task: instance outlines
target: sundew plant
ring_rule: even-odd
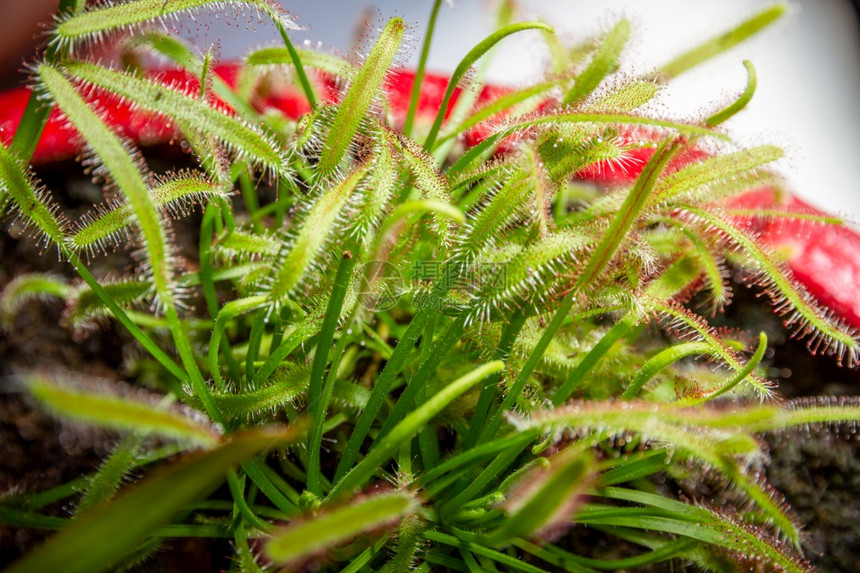
[[[674,77],[744,40],[786,13],[778,3],[643,77],[618,64],[632,30],[626,19],[582,45],[563,46],[548,23],[520,20],[511,1],[498,5],[498,29],[468,52],[449,79],[423,72],[440,0],[435,2],[415,75],[396,68],[408,30],[398,17],[381,24],[360,61],[293,46],[294,21],[268,0],[144,0],[96,3],[62,0],[43,55],[30,65],[33,95],[10,146],[0,146],[0,203],[12,222],[69,264],[72,279],[52,274],[20,275],[2,291],[2,312],[7,327],[24,300],[58,297],[66,301],[65,325],[84,333],[114,320],[138,342],[140,354],[125,374],[131,390],[117,391],[78,372],[19,371],[20,384],[56,416],[123,434],[98,471],[47,491],[17,491],[0,498],[0,522],[58,531],[7,570],[87,572],[142,567],[167,538],[228,538],[230,571],[606,571],[663,565],[725,572],[741,568],[806,572],[801,524],[762,476],[762,433],[856,424],[860,404],[848,399],[785,401],[765,375],[766,335],[715,329],[706,319],[731,301],[731,272],[762,292],[796,335],[850,368],[860,360],[857,333],[816,302],[753,231],[751,219],[799,218],[807,227],[835,222],[776,210],[756,212],[733,207],[736,196],[764,187],[780,189],[777,146],[747,147],[719,126],[752,98],[757,76],[747,61],[748,86],[731,102],[703,93],[702,116],[679,122],[662,118],[654,104]],[[82,160],[106,198],[72,221],[27,166],[52,108],[82,144]],[[226,65],[164,31],[173,18],[212,10],[274,21],[279,35],[235,65]],[[496,44],[520,33],[543,35],[553,57],[543,81],[517,89],[483,89],[481,71]],[[157,175],[110,112],[120,105],[169,133],[197,166]],[[718,499],[686,499],[665,484],[706,477],[724,484]],[[584,529],[625,549],[615,558],[598,558],[569,540]],[[132,253],[136,268],[97,277],[89,266],[115,249]],[[102,44],[124,53],[115,62],[87,57]],[[179,222],[196,221],[191,245],[180,245]],[[56,518],[45,509],[62,501],[72,514]]]

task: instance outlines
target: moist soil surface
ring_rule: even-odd
[[[129,336],[110,323],[84,336],[72,334],[62,326],[64,303],[53,300],[28,302],[20,310],[9,328],[0,330],[0,496],[45,490],[96,470],[117,441],[115,435],[58,422],[35,407],[14,379],[23,372],[61,370],[115,382],[134,379],[127,364],[141,353]],[[803,552],[816,569],[823,572],[860,571],[860,436],[851,428],[805,430],[764,437],[772,459],[765,469],[768,481],[780,491],[805,527]],[[772,345],[768,353],[770,379],[777,381],[779,394],[789,399],[811,396],[860,396],[860,370],[837,367],[832,357],[810,355],[803,343],[791,339],[766,302],[746,287],[735,285],[735,298],[726,313],[713,318],[713,324],[767,332]],[[17,275],[29,272],[50,272],[73,279],[71,269],[57,259],[56,250],[42,251],[12,220],[0,221],[0,289]],[[168,541],[140,570],[147,571],[220,571],[230,568],[228,542],[193,539]],[[38,175],[64,192],[56,195],[73,220],[102,195],[73,165],[71,175],[58,170]],[[573,528],[565,545],[579,554],[615,558],[637,553],[635,548],[602,538],[596,532]],[[0,526],[0,568],[36,545],[50,532],[23,527]],[[97,276],[126,269],[133,263],[127,255],[117,254],[94,259],[92,269]],[[712,493],[707,487],[672,483],[663,487],[699,499]],[[74,497],[45,509],[47,515],[69,517],[76,501]],[[180,237],[194,228],[194,223],[174,230]],[[677,564],[664,564],[651,570],[684,569]],[[196,238],[188,235],[180,244],[196,245]]]

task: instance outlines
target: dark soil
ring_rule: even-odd
[[[838,428],[819,428],[765,436],[771,455],[771,463],[765,468],[768,482],[781,492],[801,522],[806,525],[804,533],[804,554],[821,573],[840,573],[860,570],[860,435],[854,426]],[[811,355],[803,342],[789,339],[786,331],[765,302],[743,287],[736,287],[735,298],[723,320],[728,325],[741,327],[749,331],[764,330],[776,345],[769,364],[771,379],[778,381],[780,394],[789,399],[816,396],[860,396],[860,369],[851,369],[837,366],[833,357]]]

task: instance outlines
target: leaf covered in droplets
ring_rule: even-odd
[[[217,109],[181,87],[166,86],[135,74],[116,71],[97,65],[84,62],[68,62],[63,70],[80,83],[108,91],[128,101],[134,106],[180,121],[185,125],[220,140],[239,160],[253,163],[272,173],[282,174],[288,172],[288,158],[283,148],[277,145],[272,137],[257,127]]]
[[[420,509],[421,501],[409,491],[393,491],[386,493],[369,494],[336,507],[323,509],[317,515],[310,515],[273,532],[265,547],[265,556],[276,564],[295,564],[320,555],[357,537],[369,535],[380,530],[396,526],[402,520]]]
[[[45,63],[38,67],[39,77],[45,89],[56,102],[87,142],[97,160],[130,207],[145,246],[146,264],[151,275],[157,300],[166,307],[173,304],[176,286],[173,255],[164,218],[158,210],[150,194],[141,164],[134,160],[135,152],[111,130],[109,126],[90,108],[71,82],[57,68]]]
[[[58,207],[46,190],[36,183],[23,163],[4,145],[0,145],[0,208],[7,209],[7,205],[11,202],[11,211],[17,215],[25,227],[30,229],[45,242],[60,245],[65,244],[65,235],[68,224],[64,216],[58,213]]]
[[[353,141],[354,136],[373,101],[377,97],[389,68],[400,47],[405,31],[405,24],[401,18],[393,18],[388,22],[339,106],[331,124],[316,168],[323,178],[328,177],[338,169],[340,163]]]
[[[586,481],[593,470],[593,457],[588,450],[571,446],[549,458],[549,464],[538,466],[524,474],[514,486],[509,498],[505,504],[505,510],[508,516],[501,526],[488,534],[491,545],[502,545],[517,537],[532,537],[539,536],[552,528],[569,522],[577,504],[578,498],[583,492]]]
[[[277,302],[285,300],[300,284],[317,262],[325,246],[332,240],[345,205],[352,195],[358,191],[368,172],[370,166],[360,165],[345,180],[322,191],[318,198],[311,204],[305,216],[300,219],[300,228],[291,232],[291,238],[284,242],[273,266],[273,272],[266,280],[266,290],[271,300]]]
[[[131,2],[123,2],[115,1],[92,5],[87,9],[79,13],[61,17],[54,30],[52,41],[59,46],[73,46],[82,42],[92,42],[100,40],[107,33],[176,17],[183,12],[205,9],[216,11],[233,8],[266,15],[284,28],[291,28],[296,26],[275,3],[268,0],[138,0]]]
[[[61,277],[45,273],[32,273],[19,276],[9,282],[0,293],[0,325],[6,328],[10,327],[21,306],[31,300],[42,300],[55,298],[64,298],[70,294],[72,289],[65,280]]]
[[[703,208],[684,206],[689,221],[702,224],[726,241],[730,249],[743,255],[743,264],[756,274],[750,282],[759,284],[773,301],[775,311],[784,316],[786,326],[793,329],[794,336],[807,339],[807,344],[814,353],[819,351],[835,355],[840,363],[855,366],[860,358],[860,335],[832,312],[822,307],[791,275],[789,270],[775,260],[767,247],[758,244],[753,236],[724,219]]]
[[[218,434],[211,426],[173,409],[153,403],[153,396],[148,396],[149,400],[139,398],[75,387],[69,383],[42,376],[33,375],[27,378],[27,388],[44,406],[57,416],[99,427],[125,431],[149,433],[206,447],[213,447],[219,440]]]
[[[135,215],[130,205],[114,201],[105,203],[96,208],[96,215],[88,215],[82,220],[77,222],[69,240],[70,248],[91,253],[105,251],[107,247],[126,243],[131,239],[129,229],[135,223]],[[155,185],[151,191],[155,206],[165,212],[177,217],[185,213],[189,205],[206,202],[215,198],[224,198],[223,186],[212,182],[199,175],[189,173],[170,177]]]

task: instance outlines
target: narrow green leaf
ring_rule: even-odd
[[[152,403],[122,396],[83,390],[64,383],[41,376],[31,375],[26,380],[27,387],[39,401],[55,415],[96,426],[118,430],[151,433],[208,447],[214,446],[218,441],[217,433],[210,427],[168,408],[159,407]]]
[[[597,86],[617,65],[618,59],[629,37],[631,27],[628,20],[622,18],[606,36],[592,58],[590,63],[583,73],[578,76],[575,83],[562,100],[562,105],[567,105],[582,99],[594,90]]]
[[[274,415],[290,404],[294,403],[303,397],[308,385],[309,377],[308,369],[288,362],[283,364],[267,377],[265,385],[237,393],[217,392],[212,395],[213,400],[228,419],[251,420],[257,419],[266,414]]]
[[[737,45],[777,20],[789,11],[788,3],[777,3],[767,8],[746,20],[733,29],[705,42],[672,60],[658,69],[658,73],[667,79],[671,79]]]
[[[477,211],[470,216],[464,230],[457,239],[457,244],[455,248],[455,255],[469,261],[473,261],[480,251],[486,248],[491,249],[495,247],[495,239],[505,227],[509,225],[521,212],[523,206],[530,200],[530,189],[533,183],[527,172],[518,170],[500,184],[498,189],[490,193]]]
[[[539,467],[523,476],[506,503],[507,518],[499,527],[488,534],[487,541],[494,546],[504,545],[514,538],[539,536],[544,531],[569,519],[574,510],[576,498],[584,489],[584,482],[591,472],[593,463],[593,458],[589,451],[574,446],[570,446],[549,459],[549,468]]]
[[[646,304],[660,315],[666,319],[670,327],[679,332],[683,332],[687,337],[709,344],[711,354],[718,357],[731,368],[736,371],[743,369],[743,362],[736,352],[723,341],[718,332],[703,319],[680,305],[669,301],[650,299]],[[762,399],[771,396],[773,391],[771,385],[754,373],[747,376],[746,381]]]
[[[51,108],[43,104],[39,93],[33,89],[30,94],[10,144],[9,149],[26,164],[32,157],[51,112]],[[58,18],[68,17],[83,11],[87,0],[59,0],[57,9],[55,13]],[[68,50],[52,44],[45,51],[45,59],[50,62],[55,62],[68,55]],[[0,190],[0,199],[2,199],[2,190]]]
[[[423,475],[419,476],[419,483],[434,494],[433,485],[445,475],[465,467],[470,467],[476,464],[481,463],[495,454],[508,449],[516,449],[520,450],[528,443],[539,437],[540,433],[537,429],[533,429],[520,432],[480,444],[445,460],[437,466],[428,469]]]
[[[316,169],[325,178],[335,172],[353,140],[361,122],[378,94],[390,66],[399,49],[405,30],[405,24],[401,18],[393,18],[387,24],[347,93],[343,99],[332,122]]]
[[[637,80],[626,84],[605,95],[596,98],[584,107],[590,111],[610,112],[629,112],[642,106],[651,101],[659,91],[660,87],[656,82],[645,80]]]
[[[644,453],[630,455],[619,458],[620,462],[617,466],[599,476],[599,483],[603,486],[609,486],[628,482],[666,470],[670,464],[671,460],[670,452],[665,448],[658,448]]]
[[[45,244],[53,243],[62,247],[65,242],[66,219],[56,213],[59,209],[45,189],[37,187],[24,162],[17,157],[4,145],[0,144],[0,208],[3,212],[9,200],[13,203],[12,211],[16,212],[25,227],[33,229]]]
[[[333,500],[348,494],[354,489],[362,486],[384,462],[397,452],[401,445],[415,436],[426,423],[444,409],[447,405],[483,379],[495,372],[500,372],[504,367],[504,361],[494,361],[479,367],[454,381],[438,392],[405,417],[384,436],[376,441],[373,448],[360,463],[347,473],[335,486],[329,494],[328,498]]]
[[[674,130],[680,133],[690,135],[699,135],[724,140],[730,140],[727,136],[695,124],[687,124],[627,114],[576,112],[556,112],[533,117],[519,118],[501,123],[493,134],[487,137],[461,156],[447,171],[449,178],[463,172],[484,153],[501,140],[509,136],[524,132],[533,127],[560,125],[591,124],[641,125]]]
[[[131,205],[115,204],[108,203],[98,209],[95,216],[85,218],[77,224],[77,228],[69,239],[69,246],[76,250],[85,250],[91,253],[105,250],[109,244],[116,246],[122,238],[128,239],[128,227],[134,224],[136,218]],[[158,208],[174,214],[182,214],[189,204],[204,203],[215,198],[222,198],[226,196],[222,185],[210,181],[203,177],[190,174],[184,174],[177,177],[170,178],[154,186],[151,192],[154,205]]]
[[[317,69],[345,80],[352,80],[358,71],[354,65],[345,59],[332,54],[296,48],[296,52],[305,66]],[[259,66],[293,64],[293,60],[287,48],[278,46],[258,49],[247,55],[245,59],[245,64]]]
[[[749,60],[744,60],[743,63],[747,71],[747,84],[744,90],[737,100],[724,109],[707,118],[706,124],[710,126],[715,126],[723,123],[739,112],[743,110],[752,98],[755,92],[757,85],[757,78],[754,66]]]
[[[669,140],[661,143],[654,155],[646,165],[625,199],[623,204],[613,218],[601,241],[596,247],[577,281],[578,286],[586,287],[594,281],[609,263],[621,245],[627,238],[629,230],[646,204],[660,177],[664,168],[679,149],[678,141]]]
[[[578,521],[582,523],[595,523],[606,520],[614,526],[624,526],[672,533],[723,547],[733,552],[739,557],[757,560],[784,571],[809,573],[812,567],[790,547],[776,539],[760,528],[707,508],[679,502],[651,493],[616,487],[600,489],[600,495],[612,499],[636,503],[667,512],[666,514],[636,515],[634,507],[618,508],[618,517],[601,518],[598,512],[593,515],[597,518],[592,520],[585,509],[578,514]]]
[[[274,235],[264,232],[255,232],[251,229],[240,228],[236,227],[231,231],[227,231],[217,239],[211,250],[220,257],[226,260],[250,261],[271,259],[277,255],[282,245],[280,240]]]
[[[101,66],[85,62],[71,61],[65,64],[65,71],[79,81],[108,91],[145,109],[179,121],[220,141],[241,161],[249,161],[277,174],[283,174],[289,171],[287,158],[282,148],[268,135],[255,126],[215,108],[195,94],[185,93],[134,74],[111,70]]]
[[[467,53],[452,73],[439,110],[429,133],[424,143],[425,150],[433,150],[436,144],[436,139],[447,111],[452,96],[457,85],[476,61],[485,54],[504,38],[518,32],[531,29],[537,29],[552,33],[553,29],[545,23],[535,21],[511,24],[503,27],[488,36]]]
[[[356,243],[350,242],[341,257],[322,321],[312,365],[307,397],[308,401],[308,412],[311,419],[311,426],[308,437],[307,489],[318,496],[322,494],[321,483],[321,453],[325,419],[334,386],[334,381],[342,354],[350,339],[347,333],[352,327],[352,310],[348,311],[350,318],[347,319],[347,331],[341,331],[337,346],[333,354],[330,348],[343,308],[344,301],[356,262],[360,253],[350,250]],[[330,354],[332,358],[328,378],[326,374]]]
[[[730,391],[734,388],[757,368],[764,356],[767,346],[767,337],[763,331],[759,336],[759,344],[754,354],[743,368],[732,374],[726,381],[713,391],[707,392],[702,396],[679,401],[683,405],[696,405],[716,398]]]
[[[283,565],[294,564],[363,535],[367,535],[382,528],[389,528],[395,526],[406,517],[415,513],[420,508],[420,501],[412,494],[406,491],[396,491],[388,493],[374,494],[339,507],[327,509],[316,515],[303,520],[299,520],[281,529],[274,531],[265,546],[264,553],[274,563]]]
[[[194,75],[199,77],[203,76],[204,62],[196,55],[191,47],[181,40],[165,33],[153,30],[149,30],[137,36],[132,40],[143,44],[174,62]],[[230,87],[219,75],[212,73],[207,76],[212,82],[212,91],[222,100],[247,119],[255,117],[257,112]],[[206,82],[201,82],[201,89],[206,88]]]
[[[588,352],[566,378],[564,382],[555,392],[551,398],[553,405],[558,405],[569,399],[588,374],[594,371],[597,364],[617,343],[631,332],[637,324],[636,317],[629,315],[614,324]]]
[[[684,209],[697,219],[717,230],[730,240],[745,256],[744,262],[759,273],[759,279],[776,306],[777,312],[787,317],[785,321],[786,326],[793,327],[797,336],[809,336],[808,344],[813,352],[820,350],[835,355],[838,361],[854,367],[860,360],[860,343],[858,334],[837,317],[831,317],[831,313],[821,308],[811,295],[791,278],[790,271],[780,266],[769,253],[750,236],[730,223],[708,211],[697,207],[685,206]]]
[[[489,548],[479,543],[475,536],[459,530],[456,536],[429,529],[422,534],[427,540],[462,549],[487,558],[500,564],[505,571],[522,571],[526,573],[546,573],[546,571],[528,563],[524,562],[517,558]]]
[[[427,26],[421,51],[415,73],[411,90],[409,104],[406,115],[403,128],[403,133],[409,138],[412,134],[412,130],[414,119],[418,106],[426,65],[435,31],[435,27],[442,0],[435,0],[433,4]]]
[[[250,9],[258,14],[263,13],[270,17],[275,23],[291,29],[296,26],[276,3],[263,0],[136,0],[132,2],[115,3],[103,5],[92,5],[82,13],[62,18],[54,30],[52,44],[69,48],[83,42],[100,40],[106,33],[119,29],[126,29],[147,23],[175,17],[179,13],[197,9],[209,8],[220,11],[226,6]]]
[[[0,325],[7,328],[11,325],[20,306],[33,299],[44,300],[54,298],[66,298],[73,290],[62,277],[44,273],[33,273],[18,276],[11,280],[0,293]]]
[[[160,526],[167,523],[190,504],[210,494],[224,480],[224,473],[228,468],[249,458],[273,445],[295,442],[302,433],[294,428],[273,428],[237,435],[211,451],[188,457],[168,466],[123,492],[110,504],[100,507],[76,520],[74,526],[65,529],[7,569],[7,573],[43,573],[47,571],[63,571],[67,573],[96,573],[110,569],[133,550]]]
[[[710,353],[712,347],[704,342],[697,341],[678,344],[666,348],[659,352],[647,361],[623,394],[621,398],[629,400],[637,397],[639,393],[646,383],[658,373],[670,365],[686,357]]]
[[[284,302],[311,270],[314,262],[321,254],[325,245],[330,241],[335,230],[335,225],[348,200],[362,182],[370,169],[370,165],[361,165],[346,178],[332,188],[325,191],[313,205],[307,215],[301,221],[301,227],[294,239],[282,248],[282,254],[274,265],[274,274],[266,288],[270,300],[274,302]]]
[[[73,328],[84,329],[92,328],[99,321],[112,316],[108,307],[99,295],[90,288],[81,286],[72,293],[65,316]],[[149,281],[127,280],[103,280],[101,285],[104,293],[111,298],[114,303],[126,307],[142,301],[151,290],[152,286]]]
[[[710,201],[719,199],[711,189],[722,183],[732,182],[732,189],[739,191],[756,185],[760,168],[783,157],[783,150],[770,144],[753,148],[720,155],[694,162],[670,174],[660,181],[649,203],[656,204],[676,201],[683,197],[688,197],[695,193],[695,197]]]
[[[543,82],[507,93],[487,103],[472,113],[464,120],[455,127],[446,130],[440,135],[438,140],[440,144],[451,139],[473,127],[481,122],[494,116],[513,109],[518,105],[534,100],[542,101],[546,94],[558,86],[570,82],[569,78],[559,78]]]
[[[82,515],[94,507],[104,504],[111,499],[122,484],[128,472],[133,466],[138,451],[144,440],[145,433],[137,432],[126,437],[118,443],[114,450],[91,479],[76,510],[76,515]]]
[[[174,273],[171,254],[168,247],[164,222],[153,201],[139,166],[133,158],[135,153],[120,140],[86,103],[73,86],[58,70],[47,64],[38,66],[38,74],[45,87],[94,152],[131,208],[144,242],[147,260],[158,302],[166,307],[172,307],[174,300]]]
[[[419,145],[412,139],[404,137],[389,129],[383,128],[382,134],[395,153],[403,162],[412,175],[412,182],[423,198],[442,203],[449,203],[451,198],[450,185],[448,179],[443,176],[436,167],[433,158]],[[451,236],[448,217],[441,219],[434,213],[434,222],[442,245],[450,244]]]

